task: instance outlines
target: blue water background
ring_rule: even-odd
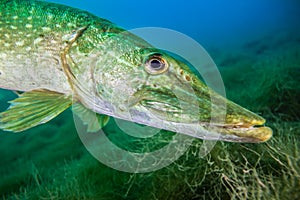
[[[161,1],[157,0],[145,1],[138,0],[124,1],[119,0],[109,1],[108,0],[102,1],[62,0],[52,0],[52,2],[60,3],[86,10],[100,17],[105,18],[127,29],[131,29],[143,27],[160,27],[172,29],[186,34],[195,39],[204,46],[226,46],[243,43],[245,41],[250,41],[268,35],[277,34],[284,30],[297,31],[300,26],[300,1],[294,0],[245,0],[241,1],[235,0],[211,0],[175,1],[167,0]]]

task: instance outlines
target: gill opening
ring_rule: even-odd
[[[95,102],[95,98],[84,88],[82,86],[76,78],[74,74],[71,69],[71,68],[75,68],[77,67],[72,58],[68,55],[69,51],[74,43],[75,42],[76,42],[78,38],[80,38],[90,25],[85,26],[78,29],[73,32],[72,33],[66,42],[67,42],[67,46],[65,47],[61,53],[61,57],[62,65],[63,70],[66,75],[68,81],[73,92],[73,99],[79,100],[78,96],[79,97],[83,95],[82,94],[84,95],[85,99],[88,103],[88,104],[93,105],[98,108],[98,106]]]

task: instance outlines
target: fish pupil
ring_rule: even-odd
[[[156,59],[152,59],[150,62],[150,64],[151,68],[156,69],[160,69],[162,66],[162,64],[160,60]]]

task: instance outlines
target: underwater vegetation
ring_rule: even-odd
[[[195,139],[189,150],[178,160],[169,166],[155,172],[139,174],[133,174],[116,171],[100,163],[86,151],[77,134],[70,109],[46,125],[39,126],[20,134],[1,132],[0,137],[0,193],[3,199],[300,199],[300,60],[300,38],[297,34],[286,32],[277,34],[246,43],[238,48],[226,49],[208,49],[219,68],[226,88],[228,98],[245,107],[267,118],[267,125],[274,129],[273,137],[265,143],[257,144],[247,144],[218,142],[211,152],[204,158],[199,158],[199,149],[203,141]],[[105,129],[112,139],[129,148],[141,150],[151,148],[168,141],[172,133],[166,132],[154,140],[144,142],[143,140],[135,141],[127,140],[116,127],[112,119]],[[2,103],[14,98],[14,94],[7,91],[1,90],[1,111],[5,110],[8,105]]]

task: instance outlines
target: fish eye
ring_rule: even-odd
[[[164,72],[168,69],[168,64],[162,56],[161,54],[153,54],[147,58],[145,65],[145,70],[150,74],[155,75],[160,74]]]

